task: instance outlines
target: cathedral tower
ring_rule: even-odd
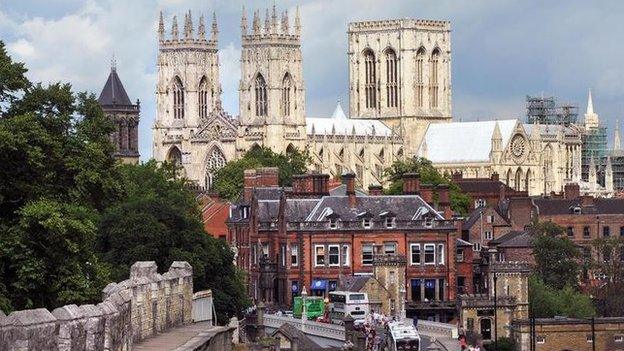
[[[388,124],[401,127],[409,155],[415,154],[429,123],[434,122],[449,122],[451,118],[451,55],[450,22],[446,21],[405,19],[370,21],[350,23],[348,29],[348,39],[350,114],[353,118],[369,118],[380,119]]]
[[[239,121],[246,143],[251,144],[258,143],[268,147],[277,152],[284,152],[291,144],[296,147],[302,147],[306,137],[305,122],[305,92],[302,67],[301,40],[301,27],[298,8],[293,25],[291,29],[287,11],[283,12],[279,19],[274,5],[270,13],[266,10],[264,24],[261,24],[260,11],[254,11],[251,28],[248,28],[247,17],[244,8],[241,20],[242,49],[241,54],[241,76],[239,88]]]
[[[156,92],[157,114],[153,132],[155,145],[154,156],[157,160],[172,160],[180,163],[184,157],[185,152],[178,143],[184,140],[188,140],[200,125],[202,121],[207,119],[213,110],[220,109],[220,100],[221,88],[219,78],[219,67],[217,43],[218,28],[214,14],[210,33],[206,33],[206,27],[203,15],[199,19],[196,35],[191,12],[184,14],[184,20],[181,32],[178,26],[177,16],[173,17],[169,36],[165,32],[165,24],[161,13],[158,26],[159,48],[157,63],[158,74]],[[171,148],[161,147],[165,144],[171,144]]]

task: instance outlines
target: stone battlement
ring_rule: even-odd
[[[393,19],[389,20],[379,20],[369,21],[351,22],[348,26],[348,32],[385,29],[432,29],[437,30],[450,31],[450,21],[419,19]]]
[[[51,312],[44,308],[16,311],[7,316],[0,313],[0,351],[17,350],[130,350],[133,344],[170,328],[190,324],[193,293],[192,268],[187,262],[175,261],[167,272],[161,275],[157,273],[156,262],[137,262],[131,267],[130,278],[119,283],[110,283],[103,291],[103,301],[97,305],[89,304],[78,306],[73,304],[57,308]]]

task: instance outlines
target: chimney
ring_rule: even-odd
[[[451,208],[450,198],[449,185],[445,184],[440,184],[437,186],[438,196],[438,203],[444,213],[444,219],[451,219],[453,214]]]
[[[497,172],[493,172],[491,175],[491,180],[494,181],[499,181],[499,174]]]
[[[302,175],[294,175],[293,178],[292,191],[292,195],[299,197],[307,197],[324,196],[329,195],[329,175],[325,174],[304,174]]]
[[[593,206],[594,204],[594,198],[593,196],[583,195],[585,196],[581,196],[581,206],[584,207]]]
[[[564,187],[564,198],[567,199],[575,199],[579,197],[580,197],[580,187],[578,183],[566,183]]]
[[[452,177],[452,181],[455,182],[461,181],[463,178],[463,176],[462,172],[458,171],[457,171],[453,173]]]
[[[343,183],[346,184],[346,193],[349,198],[349,201],[350,207],[355,207],[356,203],[355,186],[355,174],[351,173],[346,173],[342,175],[342,177]]]
[[[408,195],[418,195],[420,191],[420,177],[418,173],[405,173],[403,176],[403,194]]]
[[[276,167],[264,167],[256,170],[256,186],[261,187],[278,187],[279,181],[279,169]]]
[[[433,190],[434,192],[433,186],[430,184],[422,184],[420,190],[420,195],[423,200],[428,204],[433,207],[433,199],[434,195]]]
[[[256,186],[256,170],[254,169],[246,169],[248,170],[244,170],[243,191],[243,197],[244,201],[249,202],[251,199],[254,187]]]
[[[313,188],[313,195],[322,196],[330,195],[329,194],[329,180],[330,176],[327,174],[312,174],[311,176],[312,178]]]
[[[503,202],[505,200],[506,196],[506,185],[501,183],[499,187],[499,204]]]
[[[370,185],[368,189],[369,189],[369,195],[372,196],[378,196],[383,195],[383,189],[381,185]]]

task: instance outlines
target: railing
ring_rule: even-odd
[[[345,330],[343,326],[333,324],[310,321],[306,321],[303,325],[300,319],[296,319],[291,317],[271,315],[272,314],[265,314],[263,318],[263,326],[277,329],[281,327],[284,323],[288,323],[307,334],[320,337],[343,341],[345,340]]]

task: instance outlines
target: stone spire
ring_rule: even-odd
[[[172,40],[178,40],[178,36],[179,34],[178,30],[177,17],[178,16],[174,15],[172,21],[172,27],[171,32]]]
[[[205,30],[204,15],[202,14],[199,19],[198,32],[198,36],[200,40],[205,40]]]
[[[161,10],[160,12],[159,19],[158,30],[159,40],[162,41],[166,38],[164,38],[165,34],[164,23],[163,14]]]
[[[282,33],[286,35],[290,34],[289,33],[289,25],[288,12],[287,10],[283,12],[282,19]]]
[[[299,6],[296,7],[295,22],[294,20],[295,35],[299,36],[301,33],[301,26],[300,17]]]
[[[590,157],[589,171],[588,169],[589,175],[588,180],[590,189],[591,191],[595,191],[597,186],[597,174],[596,167],[593,156]]]
[[[620,134],[619,129],[619,120],[616,120],[614,135],[613,150],[621,150]]]
[[[277,18],[275,1],[273,1],[272,11],[271,18],[271,32],[273,33],[277,33],[278,25]]]
[[[598,127],[599,125],[599,119],[598,115],[594,112],[592,94],[590,88],[588,96],[587,109],[585,115],[585,128],[588,129],[593,129]]]
[[[271,32],[270,17],[268,7],[265,12],[265,19],[264,30],[265,34],[269,34]]]
[[[492,133],[491,142],[491,150],[490,157],[494,163],[498,163],[502,154],[502,136],[499,125],[498,121],[496,121],[494,129]]]
[[[613,172],[612,167],[611,158],[612,157],[608,156],[605,171],[605,188],[607,192],[612,192],[614,191],[613,180]]]
[[[211,39],[214,41],[216,41],[218,36],[218,28],[216,14],[213,10],[213,17],[211,33]]]
[[[185,15],[185,22],[184,31],[185,39],[192,39],[192,34],[193,30],[192,23],[192,17],[190,9],[188,13],[188,14]]]
[[[253,24],[252,23],[253,29],[253,34],[255,35],[260,34],[260,21],[258,13],[258,11],[254,11]]]
[[[241,25],[241,34],[243,35],[247,35],[247,20],[245,7],[244,4],[242,8]]]

